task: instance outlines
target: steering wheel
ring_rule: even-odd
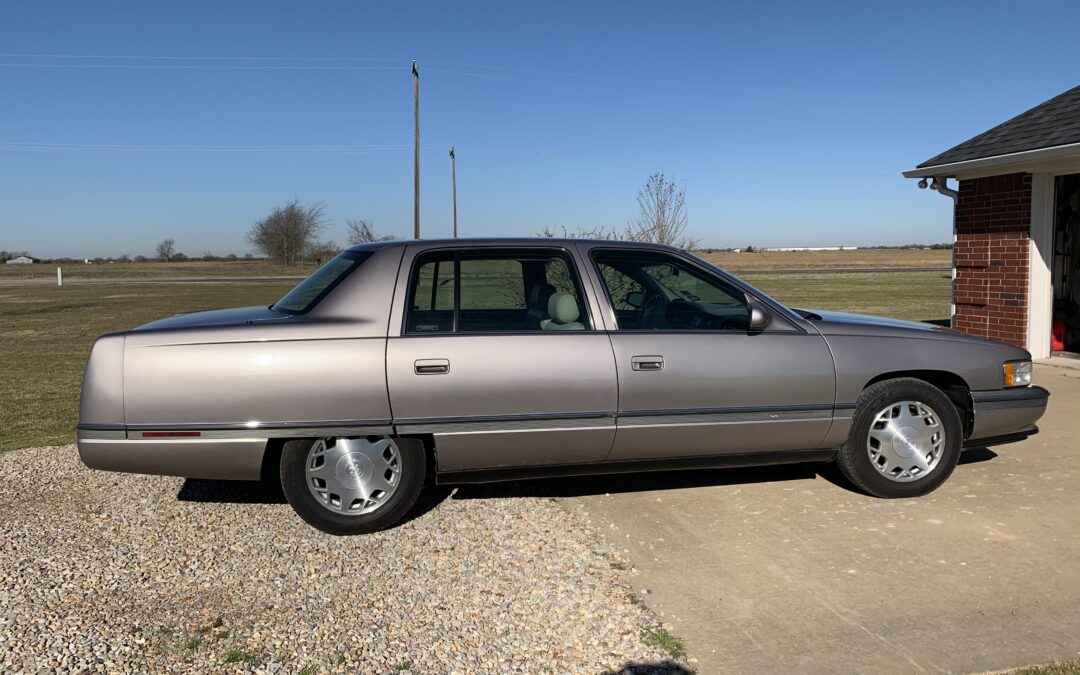
[[[665,316],[667,304],[666,300],[659,294],[653,294],[645,302],[640,323],[640,327],[644,329],[654,329],[663,327],[665,320]]]

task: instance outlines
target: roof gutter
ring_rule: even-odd
[[[1080,142],[1063,145],[1005,154],[988,157],[924,167],[919,167],[901,173],[905,178],[953,177],[962,172],[1052,159],[1065,156],[1080,154]]]

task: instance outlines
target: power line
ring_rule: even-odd
[[[669,96],[670,94],[656,91],[630,90],[599,86],[582,83],[549,81],[486,73],[474,73],[452,70],[433,68],[426,68],[426,72],[432,72],[467,77],[501,80],[560,87],[567,87],[605,92],[638,95],[663,96]]]
[[[234,145],[175,145],[153,144],[102,144],[23,142],[0,141],[0,151],[41,152],[45,153],[54,152],[131,154],[152,154],[156,153],[189,154],[205,153],[210,154],[246,154],[250,155],[277,154],[403,154],[411,148],[407,145],[252,145],[248,146]]]
[[[9,68],[66,69],[134,69],[157,70],[351,70],[399,70],[405,66],[313,65],[251,65],[229,64],[206,65],[188,64],[115,64],[83,63],[0,63],[0,67]]]
[[[32,63],[10,62],[0,63],[5,68],[76,69],[219,70],[392,70],[407,67],[405,60],[398,57],[265,56],[185,55],[56,54],[0,53],[0,58],[15,59],[44,59],[124,61],[207,61],[222,62],[209,65],[198,64],[126,63]],[[658,92],[612,88],[580,82],[564,82],[517,77],[489,72],[470,72],[452,69],[428,69],[433,72],[458,76],[513,81],[551,86],[560,86],[618,93],[653,95],[666,95]],[[590,73],[579,73],[441,60],[431,60],[432,63],[481,71],[502,71],[591,80],[605,80],[613,82],[629,82],[632,78]],[[397,61],[401,65],[347,65],[353,63],[390,62]],[[282,62],[274,65],[233,63],[229,61]],[[316,63],[321,65],[294,65],[287,62]],[[681,86],[685,84],[664,80],[668,85]]]
[[[213,55],[113,55],[91,54],[40,54],[18,53],[0,53],[0,58],[40,58],[138,60],[254,60],[277,61],[405,61],[400,57],[338,57],[320,56],[316,57],[304,56],[235,56]]]

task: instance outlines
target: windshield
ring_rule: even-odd
[[[332,259],[313,273],[272,306],[271,309],[290,314],[304,314],[313,308],[356,268],[372,254],[368,251],[346,251]]]

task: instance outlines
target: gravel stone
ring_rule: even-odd
[[[387,532],[339,539],[305,525],[280,498],[258,483],[234,483],[90,471],[80,463],[75,445],[20,450],[0,455],[0,672],[168,672],[349,673],[506,673],[687,672],[642,640],[642,631],[658,623],[648,610],[631,602],[633,572],[615,569],[616,553],[593,531],[582,515],[518,485],[427,491],[407,522]]]

